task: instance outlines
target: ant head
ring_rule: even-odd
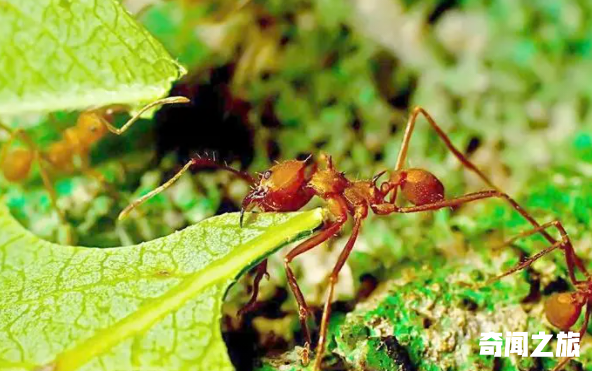
[[[584,302],[578,292],[573,293],[555,293],[547,299],[544,306],[546,317],[553,326],[566,331],[572,327],[579,318]]]
[[[76,128],[78,136],[80,141],[84,143],[90,144],[94,143],[103,137],[107,131],[107,128],[104,122],[105,119],[96,111],[87,111],[81,113],[78,119]]]
[[[243,212],[252,210],[256,205],[267,211],[277,210],[286,211],[293,211],[298,209],[304,205],[311,197],[305,198],[301,191],[306,184],[306,176],[305,172],[308,161],[289,160],[278,164],[261,174],[259,183],[243,200],[241,212],[241,224],[242,226]]]
[[[305,183],[305,173],[306,161],[290,160],[278,164],[261,174],[259,187],[267,190],[268,193],[294,193]]]

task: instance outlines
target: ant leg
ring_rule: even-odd
[[[466,168],[473,172],[490,187],[499,192],[505,194],[501,189],[494,184],[487,176],[453,145],[449,137],[439,126],[426,110],[421,107],[415,107],[407,123],[401,148],[398,157],[395,169],[397,171],[402,169],[406,159],[411,137],[413,132],[418,115],[422,114],[447,147],[462,164]],[[505,195],[505,200],[523,217],[535,228],[539,227],[539,223],[509,195]],[[552,245],[557,241],[544,230],[539,231]],[[394,204],[396,196],[390,201]]]
[[[255,267],[256,271],[256,275],[253,282],[252,294],[250,299],[245,306],[240,309],[237,313],[238,316],[242,316],[245,313],[251,310],[256,305],[259,290],[260,282],[265,275],[267,279],[269,279],[269,275],[267,271],[267,264],[268,260],[265,259]]]
[[[583,324],[579,331],[580,339],[579,343],[581,344],[583,337],[586,333],[589,322],[592,315],[592,300],[588,300],[586,306],[586,310]],[[564,357],[551,371],[559,371],[574,357]]]
[[[33,153],[33,161],[38,164],[40,176],[45,189],[48,192],[52,206],[56,212],[62,225],[66,226],[67,230],[66,242],[71,243],[73,238],[70,224],[68,223],[62,210],[58,207],[57,200],[57,196],[50,177],[43,163],[44,158],[42,156],[41,152],[31,138],[21,129],[17,129],[15,130],[0,122],[0,128],[10,134],[10,137],[0,153],[0,163],[3,163],[7,154],[9,145],[10,146],[19,136]]]
[[[336,216],[336,220],[326,225],[323,229],[313,236],[298,245],[287,254],[284,258],[284,264],[289,285],[294,295],[299,307],[299,318],[305,341],[305,350],[311,345],[311,339],[306,320],[309,314],[309,310],[304,297],[300,289],[294,274],[289,265],[294,258],[314,248],[332,237],[340,230],[347,219],[347,207],[344,199],[340,196],[335,196],[327,200],[327,206],[330,212]]]
[[[251,184],[255,183],[255,178],[246,172],[242,172],[226,165],[216,163],[216,162],[210,159],[202,158],[193,158],[184,165],[180,171],[176,173],[173,177],[160,186],[134,201],[123,210],[119,215],[118,219],[121,220],[128,216],[131,211],[151,198],[167,189],[172,185],[186,172],[191,168],[198,168],[211,167],[229,171]]]
[[[514,202],[509,195],[498,190],[491,190],[481,191],[467,194],[456,198],[410,207],[399,207],[391,203],[386,203],[371,205],[372,209],[376,214],[383,215],[394,213],[411,213],[436,210],[447,207],[455,207],[466,203],[489,198],[500,198],[510,202],[510,203]],[[536,230],[544,236],[552,243],[558,242],[543,229]],[[527,212],[516,203],[517,208],[514,208],[522,215],[526,218]],[[533,221],[535,230],[541,226],[536,221],[529,216],[529,221]]]
[[[190,101],[188,98],[180,96],[175,96],[173,97],[169,97],[157,100],[148,104],[142,108],[133,116],[120,128],[114,126],[106,120],[103,120],[103,122],[109,131],[117,135],[121,135],[126,131],[147,111],[157,106],[169,104],[185,103],[189,103]]]
[[[377,204],[371,205],[373,212],[379,215],[386,215],[394,213],[414,213],[419,212],[432,211],[448,207],[455,207],[466,203],[489,198],[505,198],[508,196],[496,190],[488,190],[467,194],[459,197],[421,205],[409,207],[399,207],[394,204],[388,203]]]
[[[326,340],[331,310],[331,305],[333,298],[335,286],[338,281],[339,274],[347,260],[353,248],[361,227],[361,223],[366,216],[368,211],[366,206],[357,210],[353,218],[354,222],[352,232],[345,246],[339,256],[335,266],[330,276],[330,280],[329,284],[327,297],[325,303],[322,317],[319,337],[319,341],[317,346],[316,359],[314,365],[313,370],[317,371],[321,370],[321,366]]]
[[[588,299],[586,306],[586,310],[585,314],[584,321],[579,331],[580,335],[580,342],[587,330],[590,320],[592,316],[592,299]]]
[[[376,205],[372,205],[372,210],[377,214],[382,215],[394,213],[412,213],[436,210],[447,207],[452,207],[471,202],[483,199],[492,198],[499,198],[508,199],[507,194],[494,190],[490,190],[467,194],[460,197],[412,207],[399,207],[390,203],[385,203]],[[583,264],[575,253],[564,228],[559,222],[551,222],[550,224],[559,230],[563,241],[557,241],[547,234],[552,240],[552,245],[528,260],[522,263],[511,272],[506,272],[502,277],[515,271],[530,265],[536,260],[550,252],[558,247],[562,247],[566,253],[566,259],[570,273],[570,277],[574,283],[577,282],[573,268],[575,264],[588,278],[589,275]],[[524,233],[525,236],[537,233],[542,233],[546,227],[542,228],[537,222],[537,226],[531,231]]]
[[[521,262],[514,267],[500,275],[497,276],[486,281],[486,286],[515,272],[528,267],[533,264],[537,260],[558,248],[561,248],[564,243],[563,241],[559,241],[539,252],[533,256]],[[578,283],[573,272],[573,267],[569,266],[568,270],[573,283],[576,284]]]
[[[299,318],[304,337],[306,342],[305,346],[310,346],[311,342],[311,339],[306,320],[309,314],[309,310],[302,292],[299,287],[294,274],[289,265],[292,260],[299,255],[314,248],[327,240],[340,230],[344,223],[344,221],[330,224],[325,228],[315,235],[302,243],[289,252],[284,259],[284,264],[289,285],[294,295],[299,307]]]
[[[102,173],[92,168],[88,154],[88,153],[80,156],[81,163],[80,168],[80,172],[86,176],[95,179],[106,192],[115,200],[120,199],[121,195],[118,191],[105,177]]]
[[[542,251],[527,259],[521,262],[516,266],[500,275],[488,280],[487,284],[491,283],[524,268],[528,267],[538,259],[559,247],[564,251],[568,269],[568,273],[573,284],[578,285],[583,281],[578,281],[575,275],[575,268],[578,268],[588,279],[590,276],[588,272],[579,258],[575,253],[573,246],[565,230],[560,221],[556,220],[543,224],[536,228],[522,232],[516,236],[503,243],[500,247],[512,244],[515,241],[521,238],[530,236],[544,229],[555,227],[559,232],[561,237],[561,241],[556,242]]]

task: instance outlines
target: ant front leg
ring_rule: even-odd
[[[245,306],[240,309],[237,313],[238,316],[242,316],[244,313],[248,312],[254,308],[257,302],[258,293],[259,293],[260,282],[264,276],[269,280],[269,275],[267,271],[267,264],[268,260],[266,259],[261,262],[255,267],[256,272],[252,288],[252,294],[250,299]]]
[[[569,275],[572,283],[576,286],[584,282],[576,279],[575,268],[579,269],[586,277],[587,279],[591,278],[589,273],[580,259],[575,253],[573,246],[565,230],[560,221],[555,220],[544,224],[536,228],[530,230],[524,231],[516,236],[505,242],[499,247],[509,245],[521,238],[527,237],[539,232],[542,230],[554,227],[559,231],[561,240],[544,249],[544,250],[521,262],[511,269],[498,276],[487,281],[488,284],[507,276],[517,271],[528,267],[540,258],[551,252],[557,248],[561,248],[564,252]]]
[[[505,195],[503,198],[524,218],[535,228],[540,226],[538,222],[523,208],[512,198],[506,194],[498,187],[475,165],[460,151],[454,145],[448,136],[440,127],[427,111],[421,107],[415,107],[407,123],[402,144],[397,160],[395,171],[397,172],[403,169],[411,139],[417,118],[421,114],[425,117],[427,121],[447,147],[461,163],[463,166],[474,173],[489,186],[501,194]],[[544,230],[539,231],[552,245],[557,241]],[[390,201],[394,204],[395,200],[394,198]],[[395,187],[395,196],[397,190]]]
[[[323,229],[313,236],[298,245],[287,254],[284,258],[284,262],[288,283],[294,295],[298,305],[299,311],[299,318],[303,335],[305,339],[305,354],[302,358],[304,364],[308,364],[308,351],[311,344],[311,340],[310,333],[308,329],[307,320],[309,314],[309,310],[304,297],[293,272],[289,265],[294,258],[310,250],[331,238],[342,228],[347,219],[347,205],[343,197],[336,195],[326,201],[328,210],[336,217],[334,221],[328,223]]]
[[[322,317],[319,337],[319,341],[317,347],[316,358],[313,370],[317,371],[321,370],[321,366],[322,358],[325,348],[326,341],[331,310],[331,304],[333,300],[335,286],[338,281],[339,274],[347,260],[353,248],[360,231],[362,221],[367,217],[368,209],[366,205],[357,208],[353,216],[354,222],[352,232],[345,246],[339,256],[335,266],[330,276],[330,280],[329,284],[327,297],[325,303]]]

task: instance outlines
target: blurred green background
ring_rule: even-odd
[[[162,236],[216,214],[237,210],[248,187],[227,173],[205,171],[183,177],[174,187],[145,204],[126,222],[116,222],[117,213],[131,201],[171,177],[192,154],[208,155],[254,173],[263,171],[276,161],[327,152],[348,176],[364,178],[394,167],[408,113],[416,104],[425,108],[449,134],[453,143],[508,193],[518,198],[541,222],[560,218],[568,230],[578,253],[589,263],[592,258],[592,184],[592,78],[592,2],[547,0],[454,1],[354,0],[280,0],[156,1],[129,0],[122,2],[190,72],[172,91],[192,98],[191,106],[162,108],[152,120],[143,120],[122,137],[109,136],[93,149],[91,165],[107,179],[103,183],[82,174],[67,176],[55,175],[59,204],[74,228],[77,244],[102,247],[127,245]],[[510,253],[493,251],[490,247],[528,226],[501,201],[485,201],[453,211],[447,209],[436,213],[369,218],[339,284],[337,312],[349,312],[377,286],[389,292],[391,279],[422,266],[445,266],[436,273],[416,277],[411,281],[420,288],[437,281],[451,293],[445,304],[458,294],[448,278],[469,266],[487,277],[543,246],[542,240],[523,241]],[[227,330],[229,344],[248,335],[254,339],[254,349],[234,356],[242,365],[264,356],[278,356],[300,342],[293,299],[287,292],[280,256],[271,258],[271,282],[264,281],[260,307],[246,319],[239,320],[232,315],[248,298],[248,279],[229,292]],[[563,257],[558,252],[497,289],[513,294],[468,294],[486,310],[493,310],[495,302],[523,306],[537,329],[542,319],[540,297],[531,303],[523,299],[534,290],[546,294],[566,288]],[[428,169],[442,180],[450,197],[486,188],[461,166],[422,119],[413,137],[408,164]],[[42,238],[63,242],[65,233],[36,174],[20,186],[1,181],[11,210],[20,222]],[[327,275],[347,236],[346,232],[329,244],[295,261],[305,294],[312,305],[321,305]],[[419,361],[433,345],[407,343],[412,363],[419,369],[542,369],[548,364],[518,365],[518,361],[450,360],[453,351],[432,356],[432,361]],[[77,113],[56,113],[47,117],[29,116],[10,123],[25,128],[43,149],[76,121]],[[371,351],[352,358],[357,343],[341,339],[333,344],[336,368],[390,369],[394,366]],[[390,303],[404,312],[407,304],[393,299]],[[358,309],[346,320],[352,322],[367,309]],[[283,355],[287,362],[297,367],[292,357]],[[272,361],[266,361],[264,368],[278,366]],[[592,350],[584,347],[589,362]],[[338,314],[334,321],[347,321]]]

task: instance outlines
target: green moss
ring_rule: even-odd
[[[458,261],[443,268],[438,263],[436,271],[425,265],[421,270],[416,267],[407,267],[398,278],[387,281],[369,301],[362,304],[352,313],[348,314],[342,325],[332,331],[337,346],[334,350],[352,369],[386,370],[399,369],[443,370],[490,370],[493,366],[493,358],[479,355],[478,341],[481,331],[528,331],[532,333],[543,331],[549,333],[551,329],[544,326],[539,318],[533,317],[521,307],[520,302],[529,294],[530,286],[522,276],[514,276],[495,283],[491,286],[478,288],[463,279],[471,269],[469,265],[479,265],[485,262],[484,257],[473,257],[469,260]],[[542,360],[531,359],[520,360],[520,366],[509,359],[498,359],[503,370],[530,369]],[[554,360],[542,359],[544,367],[552,367]],[[532,313],[541,313],[537,310],[531,309]],[[536,304],[539,309],[543,302]],[[532,352],[535,344],[530,344]]]

